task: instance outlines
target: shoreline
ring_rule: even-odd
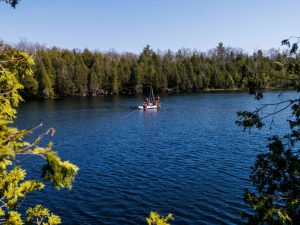
[[[141,93],[124,93],[114,94],[110,93],[110,94],[90,95],[73,95],[59,96],[55,96],[50,98],[36,97],[30,97],[22,96],[25,101],[29,100],[50,99],[60,99],[74,97],[82,98],[83,97],[91,98],[96,97],[103,97],[122,96],[147,96],[147,94]],[[213,93],[222,92],[248,92],[248,88],[241,88],[221,89],[211,89],[207,88],[199,91],[178,92],[161,92],[156,94],[161,95],[177,95],[194,94],[209,93],[209,92]],[[278,88],[265,88],[261,91],[263,92],[270,91],[290,91],[295,90],[296,92],[296,89],[290,88],[284,88],[286,89]]]

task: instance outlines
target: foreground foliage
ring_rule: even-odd
[[[40,157],[46,164],[42,169],[43,179],[52,183],[56,189],[65,188],[71,189],[74,180],[79,168],[68,161],[62,161],[56,152],[52,148],[51,141],[45,148],[38,145],[44,136],[54,136],[55,129],[50,129],[38,137],[34,142],[30,143],[22,140],[24,137],[29,135],[34,130],[40,127],[41,125],[25,130],[20,130],[11,126],[16,114],[16,108],[22,99],[18,92],[24,87],[19,81],[19,79],[33,79],[32,71],[32,67],[34,63],[33,58],[26,53],[13,49],[7,50],[3,45],[0,49],[0,223],[9,224],[24,224],[23,220],[24,218],[18,210],[21,204],[30,192],[43,189],[45,184],[39,180],[30,180],[26,179],[26,171],[21,166],[16,164],[16,156],[21,158],[25,155],[32,155]],[[26,224],[58,224],[62,222],[58,216],[51,213],[41,205],[38,205],[33,208],[29,208],[26,212],[27,217]]]
[[[15,8],[16,6],[20,1],[21,0],[0,0],[0,2],[3,1],[8,4],[12,7]]]
[[[261,128],[264,125],[263,120],[268,117],[272,118],[270,127],[274,121],[274,115],[284,110],[291,109],[291,113],[287,121],[290,126],[290,132],[282,137],[278,136],[274,136],[269,139],[268,152],[261,154],[257,156],[255,164],[252,168],[250,179],[257,190],[253,193],[247,189],[245,190],[244,199],[247,204],[253,209],[253,213],[242,213],[248,220],[248,224],[273,224],[277,225],[290,224],[299,224],[300,220],[300,152],[299,148],[300,140],[300,97],[286,101],[280,101],[275,103],[265,104],[253,112],[239,112],[240,120],[236,123],[246,129],[253,127]],[[278,72],[288,71],[284,79],[293,81],[294,86],[299,92],[300,75],[299,64],[289,62],[285,64],[278,64]],[[290,39],[286,39],[281,43],[285,45],[292,46],[290,52],[293,58],[295,53],[297,53],[299,38],[296,42],[290,45]],[[259,99],[263,97],[261,91],[252,87],[252,93]],[[262,113],[267,109],[272,111],[269,113]]]
[[[151,211],[150,215],[149,216],[146,220],[147,220],[148,225],[170,225],[170,223],[169,222],[174,220],[173,215],[171,214],[167,214],[169,215],[165,217],[161,216],[158,212]]]

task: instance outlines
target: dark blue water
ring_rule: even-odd
[[[175,218],[174,224],[243,224],[240,213],[247,208],[242,199],[244,187],[251,187],[248,177],[256,155],[266,149],[267,139],[272,133],[284,133],[288,131],[286,120],[287,112],[278,115],[272,130],[267,127],[260,131],[253,130],[250,134],[235,125],[236,111],[254,109],[259,103],[246,93],[205,93],[201,94],[162,97],[162,110],[145,112],[134,109],[140,103],[142,98],[132,97],[114,97],[70,98],[28,102],[21,105],[16,123],[19,128],[29,127],[42,121],[45,128],[53,127],[57,130],[54,139],[54,149],[58,151],[63,159],[67,159],[78,165],[80,169],[72,191],[56,191],[48,185],[43,191],[32,193],[24,203],[26,207],[40,202],[62,217],[63,223],[68,224],[145,224],[145,219],[151,210],[156,210],[162,214],[173,213]],[[40,167],[44,162],[40,159],[31,157],[20,159],[19,163],[27,167],[28,177],[39,176]],[[284,98],[295,97],[295,92],[286,92],[280,99],[277,92],[267,92],[262,102],[272,102]],[[41,130],[32,135],[38,134]]]

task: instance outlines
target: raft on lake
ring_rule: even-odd
[[[160,107],[160,100],[159,96],[156,97],[154,96],[152,87],[150,87],[150,91],[149,98],[146,98],[145,97],[144,102],[142,106],[138,106],[138,109],[143,110],[148,110],[159,109]]]

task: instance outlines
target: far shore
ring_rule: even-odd
[[[213,92],[211,93],[222,92],[248,92],[248,89],[244,88],[237,88],[221,89],[212,88],[214,89],[206,88],[198,91],[178,92],[173,91],[156,93],[154,94],[158,95],[172,95],[197,94],[206,93]],[[59,96],[55,96],[51,98],[48,98],[49,99],[58,99],[68,97],[98,97],[103,96],[101,97],[120,96],[146,96],[149,94],[145,93],[132,93],[122,92],[124,93],[115,94],[111,93],[95,95],[73,95]],[[269,88],[264,88],[261,90],[262,92],[271,91],[289,91],[296,90],[292,88],[281,88],[267,87]],[[26,100],[35,99],[48,99],[41,97],[28,97],[24,96],[25,101]]]

